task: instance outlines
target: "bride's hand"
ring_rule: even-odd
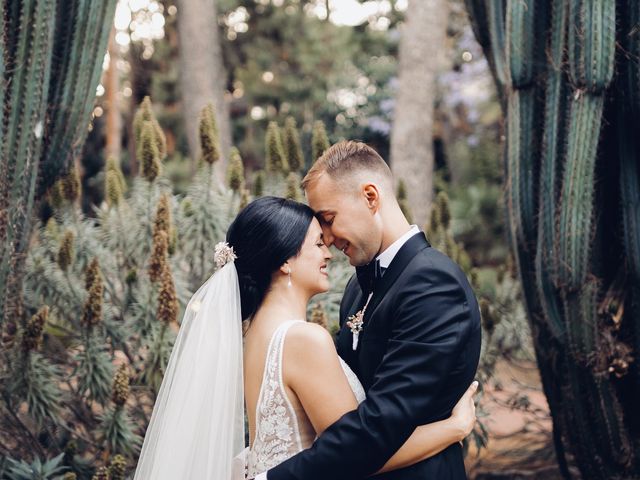
[[[450,419],[460,432],[460,436],[459,440],[461,441],[473,431],[476,420],[474,397],[478,387],[478,382],[474,381],[469,387],[454,407]]]

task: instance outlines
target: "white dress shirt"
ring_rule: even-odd
[[[377,259],[380,263],[380,268],[388,268],[394,258],[403,245],[412,237],[420,231],[417,225],[411,225],[410,231],[408,231],[388,247],[384,251],[378,255]]]
[[[398,252],[407,241],[416,234],[420,232],[418,225],[411,225],[410,231],[408,231],[394,242],[381,253],[377,257],[377,259],[380,263],[380,268],[388,268]],[[255,480],[268,480],[267,476],[267,472],[259,473],[255,478]]]

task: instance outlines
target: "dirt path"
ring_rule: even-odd
[[[523,363],[518,365],[502,362],[496,366],[495,375],[491,383],[485,386],[480,406],[486,415],[482,419],[489,433],[488,446],[479,453],[471,446],[466,462],[469,479],[478,480],[509,479],[539,479],[550,480],[563,479],[556,464],[552,442],[551,423],[547,401],[541,390],[540,380],[535,363]]]

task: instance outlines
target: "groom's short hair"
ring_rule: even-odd
[[[375,150],[362,142],[352,141],[341,141],[330,147],[317,159],[302,181],[302,186],[305,190],[321,176],[326,173],[335,181],[341,183],[350,181],[359,174],[373,174],[383,183],[382,187],[386,187],[393,191],[393,179],[392,174],[387,164]]]

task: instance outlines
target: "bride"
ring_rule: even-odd
[[[323,242],[322,230],[311,209],[303,204],[277,197],[264,197],[254,201],[242,210],[229,228],[227,242],[216,246],[217,270],[189,301],[156,401],[135,474],[135,480],[166,479],[211,479],[220,480],[253,478],[311,445],[317,435],[364,400],[365,394],[356,376],[337,354],[332,338],[323,327],[305,321],[307,305],[312,296],[330,289],[327,266],[333,256]],[[379,473],[409,466],[438,453],[469,434],[475,422],[475,409],[472,396],[477,386],[474,381],[447,419],[418,427],[393,457],[387,461]],[[245,405],[249,432],[249,447],[245,448]]]

